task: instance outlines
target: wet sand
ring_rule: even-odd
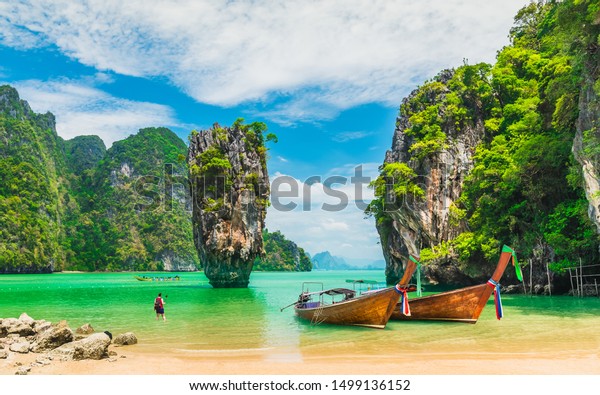
[[[301,374],[347,374],[366,375],[373,374],[474,375],[507,374],[511,375],[600,374],[600,351],[593,341],[587,351],[559,350],[541,353],[483,353],[455,352],[415,353],[400,355],[393,354],[383,355],[344,354],[303,355],[279,353],[275,355],[265,351],[238,353],[204,353],[200,355],[179,351],[164,353],[138,345],[109,348],[118,354],[109,359],[62,362],[53,360],[50,365],[31,368],[30,375],[221,375],[241,374],[245,375],[278,374],[296,375]],[[0,374],[14,374],[18,369],[17,363],[27,366],[42,354],[20,354],[12,353],[8,359],[0,360]]]

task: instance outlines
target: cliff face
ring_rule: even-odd
[[[443,72],[432,81],[411,93],[403,102],[394,133],[392,148],[387,151],[384,164],[406,163],[413,172],[412,184],[423,192],[422,197],[406,194],[399,197],[393,190],[395,184],[404,182],[396,176],[385,177],[387,188],[385,214],[377,222],[377,229],[380,235],[384,256],[386,260],[386,279],[388,283],[396,283],[401,277],[403,264],[407,261],[409,253],[418,257],[422,249],[431,247],[452,239],[465,230],[464,224],[456,223],[451,225],[451,209],[461,194],[464,179],[473,166],[472,154],[484,135],[481,104],[475,101],[467,103],[472,107],[473,118],[457,125],[448,107],[447,97],[452,91],[448,84],[454,78],[461,78],[448,70]],[[427,110],[428,105],[422,103],[438,103],[433,116],[441,125],[443,136],[438,136],[439,148],[425,155],[412,148],[417,142],[418,138],[413,131],[421,119],[415,115]],[[425,269],[433,282],[457,282],[464,281],[465,276],[460,273],[456,266],[442,260]]]
[[[130,270],[197,270],[198,258],[193,244],[188,184],[184,169],[187,147],[181,139],[166,128],[147,128],[125,140],[117,142],[108,151],[98,136],[82,136],[66,141],[57,136],[54,116],[50,113],[36,115],[13,87],[1,86],[0,91],[0,273],[35,273],[65,270],[103,271]]]
[[[261,123],[245,125],[239,120],[231,127],[220,127],[217,123],[211,129],[199,132],[191,132],[188,161],[192,189],[194,241],[205,273],[213,287],[247,287],[254,260],[263,253],[263,231],[269,192],[269,180],[266,165],[266,151],[263,133],[267,127]]]
[[[421,254],[425,274],[430,281],[465,285],[486,279],[493,269],[502,243],[512,246],[529,266],[525,277],[534,292],[548,290],[548,282],[559,292],[570,288],[563,269],[581,264],[595,264],[598,258],[600,222],[600,135],[598,131],[600,85],[598,81],[600,13],[595,2],[532,2],[519,11],[510,32],[511,44],[499,51],[494,65],[464,65],[451,72],[444,72],[414,91],[402,104],[391,150],[387,154],[378,179],[373,183],[376,198],[367,211],[375,216],[387,265],[387,282],[396,282],[407,254]],[[509,271],[503,276],[506,283],[515,282],[514,274]]]
[[[89,221],[80,226],[80,234],[98,234],[98,239],[94,244],[82,239],[80,248],[85,252],[80,260],[82,265],[94,264],[94,270],[145,270],[190,271],[197,270],[198,260],[193,244],[189,197],[189,186],[185,179],[184,160],[187,148],[184,142],[167,128],[145,128],[123,140],[115,142],[95,168],[91,179],[87,180],[89,189],[95,191],[89,204],[81,203],[85,207],[83,214]],[[90,147],[86,143],[85,148],[75,149],[75,154],[81,151],[95,152],[94,145]],[[95,232],[95,223],[101,223],[107,231]]]
[[[577,122],[577,130],[573,144],[573,153],[582,168],[585,193],[588,201],[588,215],[600,234],[600,151],[597,147],[600,147],[600,98],[595,88],[598,81],[600,66],[600,55],[597,47],[590,47],[588,60],[585,68],[582,87],[578,102],[579,114]]]
[[[324,270],[347,270],[353,268],[341,257],[334,256],[328,251],[324,251],[314,255],[312,259],[313,263],[315,269]]]

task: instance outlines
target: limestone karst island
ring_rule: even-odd
[[[1,375],[116,375],[165,379],[230,375],[374,376],[499,375],[508,382],[533,375],[538,391],[572,390],[543,377],[586,374],[592,381],[600,377],[600,106],[600,0],[451,2],[378,1],[365,3],[265,1],[93,2],[48,2],[33,0],[0,5],[0,371]],[[138,384],[147,393],[160,389],[149,381]],[[402,391],[406,383],[393,380],[385,384]]]

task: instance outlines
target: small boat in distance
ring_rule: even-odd
[[[504,246],[501,253],[497,266],[490,280],[486,283],[423,297],[411,299],[410,306],[411,314],[408,316],[400,313],[400,305],[396,306],[391,316],[390,320],[428,320],[451,321],[470,323],[476,323],[492,292],[495,296],[496,311],[498,320],[502,317],[502,309],[500,297],[500,287],[499,282],[508,264],[512,260],[518,279],[522,281],[522,274],[516,258],[516,253],[509,246]]]
[[[303,289],[297,301],[287,307],[293,306],[297,316],[314,324],[325,323],[329,324],[362,326],[381,329],[385,327],[393,311],[401,296],[406,300],[406,287],[417,265],[413,261],[409,260],[402,278],[396,286],[387,288],[367,291],[357,296],[356,291],[344,288],[322,289],[322,283],[303,283]],[[320,284],[322,290],[311,292],[305,287],[312,284]],[[325,296],[331,296],[330,302],[325,300]],[[340,300],[336,301],[337,296]]]
[[[180,281],[180,277],[179,276],[169,277],[158,277],[138,276],[137,275],[133,277],[139,281],[153,282],[151,281]]]

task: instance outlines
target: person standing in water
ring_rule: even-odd
[[[163,321],[167,321],[166,320],[164,312],[164,305],[165,303],[162,297],[162,293],[159,293],[155,300],[154,305],[154,309],[156,313],[156,319],[158,320],[160,315],[161,317],[162,315]]]

